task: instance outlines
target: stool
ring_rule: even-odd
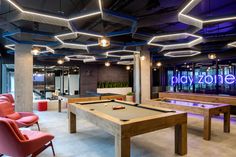
[[[38,104],[38,111],[47,111],[48,103],[47,101],[39,101]]]

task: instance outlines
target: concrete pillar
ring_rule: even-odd
[[[32,112],[33,110],[33,63],[33,56],[31,53],[31,51],[32,45],[18,44],[16,44],[15,51],[15,103],[16,111],[27,112]]]
[[[151,61],[150,52],[146,49],[142,49],[141,52],[141,57],[143,56],[144,58],[140,60],[140,68],[141,84],[141,103],[145,103],[148,99],[149,101],[151,97]]]
[[[135,98],[135,102],[139,104],[141,102],[140,100],[141,96],[140,81],[140,54],[134,54],[134,67],[133,74],[134,82],[133,80],[134,86],[133,84],[134,88]]]

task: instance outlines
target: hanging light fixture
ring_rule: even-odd
[[[60,59],[56,62],[61,65],[62,64],[64,63],[64,60],[62,59]]]
[[[108,67],[111,65],[110,62],[105,62],[105,66]]]
[[[162,64],[159,60],[156,64],[157,67],[161,67],[162,65]]]
[[[214,53],[210,53],[209,55],[208,53],[208,58],[212,60],[215,59],[216,59],[216,54]]]
[[[132,68],[130,66],[126,66],[126,70],[130,70]]]
[[[31,49],[31,54],[34,55],[39,55],[40,53],[40,48],[36,47],[33,47],[32,51]]]
[[[104,35],[105,33],[104,24],[102,20],[101,27],[101,31],[103,35],[101,38],[98,38],[98,42],[99,46],[104,47],[109,47],[110,45],[110,39],[108,38]]]
[[[108,38],[104,36],[100,38],[99,37],[98,42],[99,46],[104,47],[109,47],[110,46],[110,42],[109,38]]]

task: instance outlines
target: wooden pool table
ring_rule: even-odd
[[[190,100],[186,100],[180,99],[181,100],[175,99],[162,99],[164,100],[158,99],[154,99],[146,102],[152,105],[165,108],[182,111],[190,113],[199,114],[204,116],[204,125],[203,138],[206,140],[210,140],[211,138],[211,117],[215,115],[219,115],[221,113],[225,114],[224,115],[224,132],[229,133],[230,131],[230,105],[225,104],[209,103],[197,101]]]
[[[130,157],[130,138],[134,136],[170,127],[175,126],[175,152],[180,155],[185,155],[187,152],[187,113],[175,111],[167,109],[161,109],[156,107],[152,107],[143,104],[137,105],[133,103],[123,101],[113,100],[102,100],[98,101],[92,101],[88,102],[78,103],[69,104],[68,110],[69,116],[69,120],[68,125],[70,133],[76,133],[76,116],[87,120],[94,124],[103,129],[107,132],[115,136],[115,153],[116,157]],[[126,107],[123,109],[113,110],[116,106],[122,107]]]

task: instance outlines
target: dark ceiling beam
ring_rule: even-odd
[[[160,25],[168,23],[173,23],[178,22],[178,16],[177,18],[178,12],[176,11],[171,11],[166,13],[153,15],[143,18],[138,21],[138,28],[147,27],[151,26]]]
[[[216,42],[223,41],[221,42],[228,41],[235,41],[236,37],[236,36],[235,32],[234,34],[220,34],[222,35],[216,34],[205,36],[204,37],[204,41],[207,42]]]

